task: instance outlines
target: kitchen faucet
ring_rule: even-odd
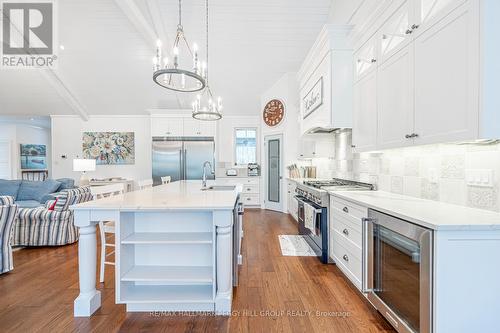
[[[207,186],[206,166],[208,165],[210,168],[210,172],[213,173],[212,166],[210,162],[209,161],[205,161],[202,168],[203,172],[202,181],[202,187],[204,190]]]

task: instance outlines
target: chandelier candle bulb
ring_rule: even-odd
[[[154,71],[158,70],[158,59],[157,57],[153,57],[153,62],[152,60],[153,64],[153,70],[156,70]]]
[[[185,78],[185,74],[182,74],[181,77],[181,84],[182,88],[185,88],[185,84],[186,82]]]
[[[173,51],[174,57],[174,67],[177,68],[178,66],[178,61],[179,51],[178,47],[174,47]]]
[[[202,77],[206,79],[207,70],[207,66],[206,62],[203,62],[202,67]]]
[[[162,45],[160,40],[157,40],[156,56],[158,60],[158,64],[160,64],[160,60],[162,59],[161,52],[161,45]]]
[[[168,64],[169,60],[168,57],[165,57],[164,60],[164,68],[167,69],[168,68]]]
[[[197,72],[198,64],[197,66],[198,60],[198,47],[196,43],[194,43],[193,46],[193,53],[194,51],[193,60],[193,67],[196,74]]]

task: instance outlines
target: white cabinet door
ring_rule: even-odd
[[[413,72],[413,45],[409,45],[390,58],[382,65],[378,68],[378,115],[377,148],[388,148],[401,147],[413,144],[413,140],[410,135],[414,132],[413,127],[414,116],[413,95],[413,87],[414,83]]]
[[[191,118],[185,118],[183,122],[183,130],[184,136],[201,136],[200,126],[202,121]]]
[[[151,136],[183,136],[183,118],[177,117],[167,117],[161,116],[157,117],[153,116],[151,118]]]
[[[379,57],[380,59],[379,63],[383,63],[393,55],[406,46],[411,40],[412,29],[411,29],[413,13],[413,1],[407,0],[392,14],[381,28],[377,35],[379,43]],[[399,3],[395,4],[399,6]]]
[[[199,131],[201,136],[206,137],[215,137],[216,135],[216,122],[212,121],[202,121],[204,122],[200,122]]]
[[[168,121],[169,123],[169,118],[165,117],[156,117],[152,116],[151,119],[151,134],[153,137],[158,136],[167,136],[169,131],[169,126]]]
[[[183,121],[184,119],[180,117],[171,117],[173,118],[169,118],[168,127],[168,135],[173,136],[183,136]]]
[[[478,25],[475,19],[477,14],[473,13],[473,9],[470,2],[456,10],[415,39],[415,132],[418,136],[415,140],[416,144],[438,143],[473,139],[477,137],[478,125],[479,103],[478,93],[479,85]]]
[[[185,118],[183,124],[183,128],[184,136],[199,137],[201,136],[206,137],[215,137],[216,128],[216,123],[212,121],[204,121],[198,120],[191,118]]]
[[[354,96],[353,123],[353,144],[356,152],[373,150],[376,148],[377,130],[377,71],[372,71],[371,73],[354,85]]]
[[[423,33],[446,16],[455,9],[469,0],[414,0],[415,12],[415,17],[413,25],[414,35],[418,36]]]
[[[306,159],[315,157],[315,141],[311,139],[307,138],[301,138],[299,141],[299,146],[298,159]]]
[[[355,82],[361,79],[376,69],[376,65],[377,59],[376,60],[377,52],[377,46],[376,48],[377,41],[377,36],[375,36],[370,39],[356,52],[354,56],[355,76]]]

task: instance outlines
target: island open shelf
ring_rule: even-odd
[[[137,232],[139,233],[134,233],[122,240],[121,244],[213,244],[213,232]]]
[[[120,222],[116,232],[116,285],[119,286],[116,293],[117,303],[126,303],[128,311],[180,310],[191,311],[201,310],[206,311],[214,311],[214,301],[216,290],[215,256],[214,247],[216,234],[213,222],[213,213],[205,211],[150,211],[120,212]],[[180,309],[175,307],[182,302]]]

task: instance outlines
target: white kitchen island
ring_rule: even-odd
[[[231,312],[233,277],[233,240],[232,233],[235,209],[242,187],[221,187],[210,190],[201,190],[201,181],[181,181],[104,199],[87,202],[73,206],[75,214],[75,224],[80,229],[79,250],[79,277],[80,293],[74,303],[74,316],[90,316],[101,306],[101,293],[96,288],[96,256],[97,252],[96,227],[99,221],[115,221],[115,270],[116,304],[126,304],[127,311],[213,311],[219,314],[227,314]]]

